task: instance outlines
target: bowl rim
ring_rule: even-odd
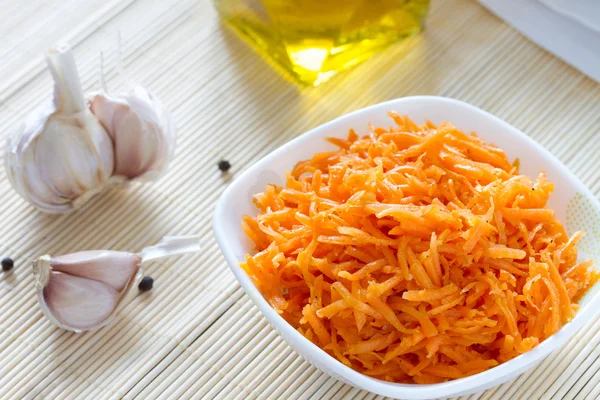
[[[600,202],[567,167],[547,150],[527,135],[503,120],[471,104],[451,98],[438,96],[409,96],[378,103],[346,114],[316,127],[296,137],[273,151],[249,167],[225,189],[216,203],[212,223],[213,233],[230,269],[244,290],[282,338],[301,356],[323,372],[336,378],[341,377],[351,385],[378,394],[391,397],[409,397],[415,399],[427,399],[454,396],[488,388],[501,383],[502,378],[523,373],[525,369],[540,361],[571,338],[600,308],[600,295],[596,294],[590,301],[578,310],[574,318],[557,332],[529,351],[499,365],[474,375],[441,383],[429,384],[412,384],[392,383],[369,377],[346,366],[307,339],[283,319],[268,303],[246,273],[240,267],[235,252],[229,244],[225,226],[221,223],[228,212],[227,205],[230,198],[235,197],[240,182],[269,165],[273,159],[290,152],[294,147],[310,138],[319,138],[331,127],[348,118],[379,109],[392,109],[403,103],[415,101],[422,101],[462,107],[468,112],[484,116],[504,131],[510,131],[520,140],[528,142],[546,162],[562,172],[576,188],[578,192],[591,201],[594,208],[600,210]],[[301,352],[311,352],[328,370],[316,365]],[[297,343],[291,343],[287,338],[291,338]],[[520,368],[524,370],[514,374]]]

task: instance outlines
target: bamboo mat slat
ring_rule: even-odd
[[[122,34],[125,67],[133,79],[151,88],[174,114],[179,134],[177,155],[168,174],[159,183],[109,190],[96,197],[79,213],[48,217],[33,210],[11,190],[4,169],[0,167],[0,215],[4,221],[0,236],[0,256],[12,256],[17,264],[13,272],[0,275],[0,399],[383,399],[329,378],[294,353],[263,318],[229,272],[212,236],[210,225],[214,203],[230,181],[263,156],[303,132],[336,117],[371,104],[403,96],[431,94],[457,98],[483,108],[518,127],[561,159],[597,196],[600,192],[600,86],[530,42],[472,0],[433,0],[425,34],[398,45],[318,88],[301,88],[290,83],[220,23],[210,0],[144,0],[32,1],[4,0],[0,9],[0,137],[1,142],[27,114],[48,100],[53,87],[41,53],[55,41],[66,40],[73,45],[84,88],[98,88],[99,50],[104,52],[108,87],[116,90],[116,34]],[[155,289],[135,297],[111,324],[95,333],[75,334],[55,329],[38,311],[29,261],[44,253],[61,254],[86,249],[138,250],[159,240],[165,234],[201,234],[203,251],[149,266],[146,273],[155,278]],[[472,400],[528,399],[600,399],[600,318],[593,320],[566,345],[528,373],[492,390],[466,397]],[[234,165],[229,175],[220,175],[215,164],[224,157]]]

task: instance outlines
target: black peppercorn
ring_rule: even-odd
[[[142,291],[148,291],[152,289],[153,287],[153,278],[149,276],[144,276],[140,282],[138,286],[139,290]]]
[[[228,171],[231,167],[231,165],[229,161],[225,160],[221,160],[218,164],[218,167],[220,171],[224,172]]]
[[[14,261],[10,258],[3,258],[1,262],[3,272],[4,271],[10,271],[14,266]]]

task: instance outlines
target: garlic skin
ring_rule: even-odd
[[[56,257],[48,255],[41,256],[33,262],[33,273],[35,278],[38,301],[43,312],[51,322],[63,329],[78,332],[98,329],[108,324],[125,304],[142,277],[142,263],[179,254],[195,252],[200,251],[199,236],[188,236],[170,237],[166,236],[156,245],[145,248],[139,253],[105,250],[84,251]]]
[[[46,60],[55,82],[53,103],[31,117],[21,125],[17,132],[6,140],[4,161],[9,179],[16,191],[25,199],[41,210],[48,213],[62,213],[74,210],[82,206],[88,199],[101,190],[109,179],[113,171],[113,149],[109,135],[87,106],[81,86],[72,52],[66,44],[47,51]]]
[[[108,91],[104,82],[103,72],[101,67],[101,83],[104,91],[89,94],[90,110],[99,120],[110,136],[114,145],[114,155],[115,161],[114,176],[126,180],[134,180],[149,181],[157,179],[166,172],[169,163],[173,156],[176,145],[176,137],[175,126],[172,118],[156,96],[145,88],[130,81],[125,72],[120,59],[118,70],[128,89],[124,92],[112,94]]]

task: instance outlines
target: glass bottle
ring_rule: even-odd
[[[421,31],[429,6],[429,0],[215,0],[215,6],[224,20],[261,53],[285,69],[298,81],[308,85],[318,85],[336,74],[365,60],[374,54],[383,50],[400,39]]]

